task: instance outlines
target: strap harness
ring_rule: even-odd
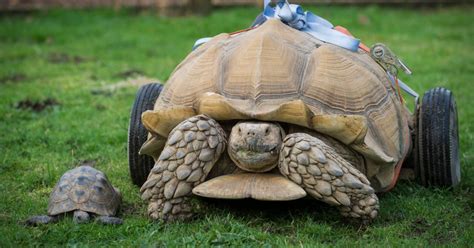
[[[404,102],[400,92],[400,88],[408,94],[417,100],[420,95],[397,77],[399,68],[408,75],[412,74],[411,70],[384,44],[378,43],[373,46],[370,49],[356,38],[346,29],[340,26],[335,26],[325,19],[316,15],[309,11],[304,11],[301,5],[291,4],[286,0],[279,0],[273,8],[270,0],[264,0],[264,10],[256,19],[250,28],[232,33],[234,35],[254,29],[258,27],[269,19],[276,19],[280,20],[287,25],[293,28],[309,34],[314,37],[324,42],[336,45],[356,53],[360,49],[368,53],[386,72],[392,83],[393,87],[397,89],[400,101]],[[193,50],[213,38],[209,37],[197,39],[193,47]]]

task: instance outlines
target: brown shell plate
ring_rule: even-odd
[[[395,176],[394,169],[396,164],[404,158],[410,148],[411,141],[408,120],[410,115],[401,102],[385,71],[365,52],[361,50],[354,52],[323,42],[305,33],[292,28],[277,20],[269,20],[254,30],[233,35],[229,34],[218,35],[189,54],[171,75],[155,104],[154,110],[145,112],[142,119],[146,127],[151,133],[165,137],[174,126],[190,116],[198,114],[206,114],[216,120],[228,120],[251,119],[284,122],[308,127],[320,133],[335,138],[364,156],[366,160],[368,176],[371,181],[377,181],[381,189],[389,186]]]
[[[89,166],[80,166],[65,173],[56,185],[51,194],[48,209],[48,215],[55,215],[76,210],[80,210],[93,213],[100,215],[110,216],[114,216],[121,201],[120,193],[111,185],[104,173]]]

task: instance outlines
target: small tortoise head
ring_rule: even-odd
[[[236,124],[232,129],[229,140],[228,152],[231,158],[236,164],[240,168],[246,171],[257,172],[264,172],[273,169],[278,163],[278,159],[280,150],[285,133],[281,126],[276,123],[257,121],[243,121]]]

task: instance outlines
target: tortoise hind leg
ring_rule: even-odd
[[[358,218],[365,220],[369,220],[373,219],[377,216],[379,207],[378,199],[365,175],[364,175],[356,169],[348,162],[338,155],[336,151],[317,138],[304,133],[295,133],[286,136],[280,155],[279,169],[283,175],[304,188],[306,192],[315,198],[331,205],[337,206],[343,216]]]
[[[46,224],[54,223],[58,221],[60,217],[56,216],[40,215],[42,216],[33,216],[26,220],[25,223],[26,225],[31,226],[36,226]]]
[[[153,219],[173,220],[187,218],[191,216],[191,208],[189,204],[189,196],[193,188],[204,181],[207,175],[224,150],[225,148],[225,133],[217,122],[204,115],[199,115],[190,118],[177,125],[170,133],[164,149],[150,173],[147,180],[143,185],[141,189],[142,199],[149,201],[148,212],[149,216]]]

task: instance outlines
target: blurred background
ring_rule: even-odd
[[[209,13],[213,7],[232,6],[240,6],[244,5],[249,6],[262,6],[262,0],[0,0],[0,10],[28,10],[54,8],[62,7],[67,8],[111,7],[118,9],[123,7],[146,8],[154,8],[166,15],[180,15],[192,13],[199,13],[204,14]],[[346,5],[365,5],[369,4],[390,5],[416,6],[425,5],[438,5],[442,4],[446,5],[472,2],[472,0],[298,0],[290,3],[312,5],[310,4],[325,5],[331,4]]]

